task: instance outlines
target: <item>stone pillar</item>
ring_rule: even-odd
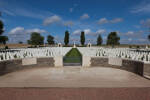
[[[54,57],[54,63],[55,67],[63,67],[63,56],[56,56],[58,57]]]
[[[60,43],[58,43],[58,47],[62,47],[62,44]]]
[[[73,48],[76,48],[76,45],[74,41]]]
[[[91,57],[89,56],[82,56],[82,66],[85,67],[90,67],[91,63]]]
[[[88,43],[87,47],[91,47],[93,45],[90,43]]]

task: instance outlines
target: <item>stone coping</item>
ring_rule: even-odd
[[[1,61],[0,64],[0,75],[4,75],[4,74],[12,72],[23,69],[27,68],[38,67],[54,67],[54,65],[55,61],[53,57],[45,57],[47,58],[43,57],[41,58],[32,58],[18,59],[13,60]]]
[[[114,58],[114,60],[116,59],[116,61],[113,62],[111,61],[112,64],[110,64],[109,57],[91,57],[91,66],[90,64],[91,68],[93,66],[98,66],[109,67],[121,69],[126,70],[132,72],[141,76],[145,75],[145,74],[149,76],[150,74],[150,65],[149,63],[145,63],[141,61],[134,60],[128,59],[124,59],[118,60],[118,59],[119,58]],[[117,62],[117,59],[118,61],[122,61],[121,62]],[[120,66],[118,65],[122,63],[122,65],[120,65]],[[116,63],[120,63],[118,64]]]

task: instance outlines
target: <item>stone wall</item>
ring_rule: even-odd
[[[121,69],[132,72],[141,76],[143,76],[144,64],[143,62],[130,60],[124,59],[122,59],[121,63],[118,64],[120,65],[115,64],[117,65],[113,64],[115,65],[109,64],[109,61],[110,63],[109,58],[94,57],[92,57],[91,60],[91,67],[109,67],[114,68]],[[119,60],[120,62],[120,59]]]
[[[100,66],[105,67],[109,66],[108,62],[108,58],[94,57],[92,57],[91,60],[91,65],[89,66]]]
[[[4,61],[0,62],[0,75],[11,72],[13,72],[13,71],[21,69],[22,65],[22,60],[7,60],[9,61]]]
[[[123,58],[122,63],[121,69],[126,70],[132,72],[141,76],[143,76],[144,67],[144,63],[143,62],[131,60],[124,59]]]
[[[41,66],[50,67],[54,67],[54,62],[55,62],[53,58],[52,57],[50,58],[37,58],[37,66]]]
[[[31,61],[29,62],[30,64],[24,65],[24,60],[23,62],[24,59],[11,60],[5,61],[1,61],[0,64],[0,75],[2,75],[7,73],[16,71],[22,69],[30,68],[35,67],[54,67],[54,62],[55,62],[53,58],[52,57],[50,58],[34,58],[36,59],[36,63],[34,59],[31,59],[29,58]],[[32,64],[31,65],[32,60],[34,60],[34,64]],[[28,60],[29,59],[25,60],[28,61]]]
[[[145,63],[144,66],[144,75],[149,76],[150,78],[150,63]]]

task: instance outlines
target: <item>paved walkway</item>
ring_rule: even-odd
[[[11,73],[7,74],[3,76],[0,76],[0,87],[62,87],[66,88],[75,87],[79,88],[80,87],[124,87],[150,87],[150,80],[148,80],[133,73],[125,71],[118,69],[109,68],[97,67],[90,68],[74,67],[66,67],[62,68],[41,68],[27,69]]]

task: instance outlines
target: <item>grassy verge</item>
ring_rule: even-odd
[[[80,63],[82,60],[82,56],[80,52],[79,52],[77,48],[75,48],[71,49],[65,56],[64,59],[64,63]]]
[[[82,56],[80,52],[79,52],[77,48],[73,48],[64,56],[69,57],[81,57]]]

